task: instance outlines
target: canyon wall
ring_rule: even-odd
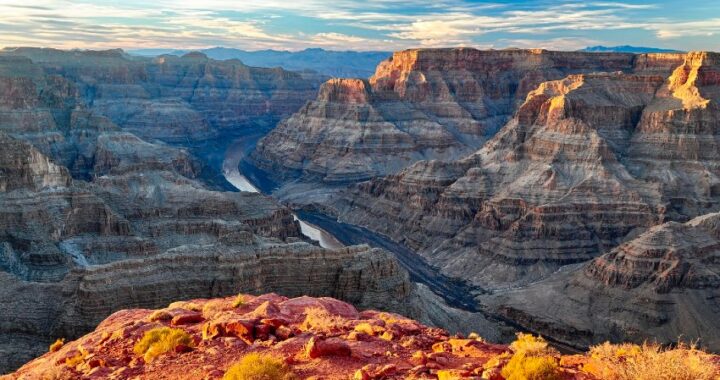
[[[398,52],[379,65],[374,75],[369,80],[351,79],[333,79],[324,84],[317,98],[286,120],[260,141],[252,157],[253,162],[282,180],[298,177],[305,180],[322,181],[329,184],[346,183],[381,175],[392,174],[422,159],[454,159],[473,152],[496,133],[508,120],[530,91],[543,82],[562,78],[569,74],[602,71],[631,71],[636,57],[630,54],[595,54],[530,50],[483,51],[472,49],[421,49]]]
[[[716,351],[720,350],[720,322],[717,317],[720,306],[720,213],[710,213],[683,223],[669,222],[649,229],[641,235],[622,244],[590,262],[569,267],[550,276],[546,279],[530,286],[486,297],[483,301],[490,308],[536,331],[552,335],[556,339],[573,344],[588,345],[608,340],[630,340],[640,343],[648,339],[661,342],[694,341],[699,345]]]
[[[681,335],[706,338],[703,343],[717,349],[712,311],[717,308],[712,254],[685,273],[689,253],[680,255],[676,264],[630,261],[623,269],[596,259],[665,223],[684,223],[698,216],[719,211],[720,60],[718,53],[703,52],[635,55],[549,52],[540,50],[480,51],[471,49],[407,50],[382,63],[369,81],[337,80],[326,83],[319,98],[285,121],[259,143],[252,160],[261,168],[288,175],[275,176],[289,187],[303,181],[322,181],[333,189],[326,198],[296,196],[288,199],[295,204],[308,204],[353,224],[364,226],[415,249],[446,275],[467,279],[491,295],[479,297],[481,305],[524,326],[579,347],[605,339],[657,339],[668,344]],[[594,280],[569,279],[565,272],[591,262]],[[628,284],[658,282],[657,286],[618,288],[613,282]],[[421,141],[432,141],[434,151],[418,162],[427,150]],[[555,291],[540,298],[548,282]],[[441,125],[440,129],[427,127],[428,120]],[[404,118],[409,108],[419,117]],[[686,287],[686,280],[704,285]],[[415,127],[426,135],[408,133]],[[384,115],[383,106],[395,110]],[[469,136],[481,137],[469,144]],[[465,145],[449,155],[451,148]]]
[[[214,61],[197,54],[151,60],[130,58],[120,51],[66,51],[20,48],[0,52],[0,283],[0,320],[0,372],[11,370],[48,349],[47,344],[58,337],[75,338],[89,331],[110,314],[127,307],[161,307],[176,299],[232,295],[239,291],[256,292],[275,291],[295,295],[331,295],[353,303],[420,315],[405,299],[416,299],[415,286],[389,253],[360,246],[330,252],[306,243],[290,210],[259,194],[215,191],[200,179],[204,164],[188,148],[212,139],[229,140],[234,136],[262,131],[315,95],[318,82],[312,74],[299,74],[276,69],[249,68],[236,61]]]
[[[454,162],[421,161],[396,175],[371,180],[352,187],[334,205],[342,218],[384,233],[416,249],[449,274],[470,279],[480,286],[491,288],[536,280],[554,271],[560,266],[589,260],[622,242],[626,237],[668,220],[683,221],[717,209],[719,199],[713,189],[718,179],[717,141],[717,75],[716,54],[692,53],[685,56],[672,55],[667,58],[681,59],[675,68],[654,64],[638,59],[634,73],[603,73],[571,75],[561,80],[545,82],[530,92],[511,120],[487,143],[475,153]]]

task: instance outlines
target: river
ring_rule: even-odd
[[[239,140],[228,148],[223,163],[223,173],[227,181],[240,191],[249,192],[260,193],[260,190],[251,183],[239,170],[239,164],[249,150],[254,144],[255,138],[248,138]],[[345,246],[332,235],[316,226],[301,219],[294,213],[294,219],[299,223],[302,234],[312,240],[318,242],[321,247],[332,249],[340,248]]]
[[[464,281],[445,276],[412,250],[401,244],[393,241],[387,237],[361,227],[341,222],[318,212],[297,211],[293,214],[300,225],[302,233],[309,238],[318,242],[323,247],[332,249],[349,245],[366,244],[373,247],[383,248],[395,255],[399,262],[409,273],[412,281],[425,284],[434,292],[442,297],[449,305],[471,311],[479,311],[474,297],[476,293],[482,292],[482,289],[470,285]],[[251,136],[237,140],[228,147],[223,164],[223,173],[227,181],[241,191],[267,193],[272,191],[273,185],[260,170],[243,161],[246,154],[252,150],[259,136]]]
[[[503,316],[490,313],[479,306],[475,298],[477,294],[486,292],[481,288],[473,286],[465,281],[445,276],[422,257],[404,245],[396,242],[385,236],[358,226],[345,223],[318,212],[302,211],[295,211],[294,216],[299,223],[303,234],[326,248],[336,248],[348,245],[366,244],[372,247],[382,248],[394,254],[398,261],[408,272],[412,281],[424,284],[436,294],[443,298],[449,306],[483,314],[485,318],[503,323],[518,330],[537,334],[537,332],[530,330]],[[240,191],[270,193],[274,185],[266,177],[264,173],[243,160],[246,154],[252,150],[259,136],[254,136],[238,140],[228,148],[223,165],[225,179]],[[574,347],[546,336],[549,342],[563,353],[569,354],[585,351],[586,347]]]

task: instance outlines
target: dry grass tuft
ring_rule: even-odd
[[[289,368],[282,359],[268,354],[252,353],[246,355],[238,362],[231,366],[225,374],[222,380],[290,380],[294,378]]]
[[[628,344],[612,344],[606,343],[591,348],[589,361],[582,370],[599,378],[611,380],[710,380],[717,379],[720,374],[717,366],[712,361],[710,355],[698,349],[694,345],[680,344],[675,349],[666,349],[659,345],[646,343],[642,345]]]
[[[69,367],[74,368],[76,367],[80,364],[84,362],[89,353],[83,346],[78,346],[77,348],[77,352],[74,356],[65,358],[65,364]]]
[[[65,340],[64,338],[59,338],[53,343],[49,346],[49,352],[56,352],[62,348],[64,346]]]
[[[300,327],[304,330],[325,331],[327,332],[332,331],[345,326],[346,322],[343,318],[329,313],[326,309],[319,307],[313,307],[305,310],[305,318]]]
[[[232,306],[233,308],[237,308],[245,304],[245,297],[241,294],[237,295],[237,296],[233,302]]]
[[[172,350],[181,345],[192,347],[194,344],[192,337],[182,329],[174,329],[166,327],[161,327],[147,331],[141,339],[134,347],[134,352],[138,355],[142,355],[146,362],[149,362],[159,355]]]
[[[510,345],[513,352],[512,356],[501,372],[502,376],[507,380],[554,380],[560,378],[560,372],[557,355],[557,351],[548,346],[548,344],[543,338],[521,333],[517,335],[517,340]]]

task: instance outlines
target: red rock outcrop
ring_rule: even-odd
[[[38,378],[50,376],[56,379],[114,378],[158,379],[220,379],[233,364],[251,353],[275,357],[290,375],[305,379],[471,379],[475,378],[502,379],[501,371],[515,351],[521,347],[491,344],[476,336],[469,337],[453,336],[440,329],[428,327],[396,314],[369,310],[360,312],[352,306],[331,298],[287,298],[272,294],[258,296],[241,295],[242,302],[238,304],[235,297],[222,299],[200,299],[173,303],[161,310],[136,309],[119,311],[105,320],[90,334],[59,346],[4,378],[9,380]],[[136,345],[149,330],[175,328],[188,337],[186,342],[150,358],[134,352]],[[545,350],[545,354],[555,365],[554,375],[564,379],[597,379],[589,365],[591,358],[585,355],[561,355],[553,350]],[[709,375],[720,369],[720,362],[716,356],[695,351],[694,356],[707,366]]]

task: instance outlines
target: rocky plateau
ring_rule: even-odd
[[[592,355],[562,355],[548,347],[544,342],[522,336],[510,346],[491,344],[475,334],[468,336],[452,335],[442,329],[432,328],[396,314],[371,310],[359,311],[351,305],[331,298],[286,298],[271,293],[259,296],[244,295],[217,299],[198,299],[173,303],[160,310],[136,309],[116,312],[104,321],[92,332],[75,341],[55,344],[49,352],[3,378],[10,380],[45,378],[66,379],[326,379],[504,379],[513,376],[514,363],[529,358],[538,358],[548,363],[541,372],[530,373],[535,377],[511,377],[547,379],[609,379],[611,357]],[[618,353],[622,352],[636,362],[652,357],[653,363],[691,359],[688,375],[700,380],[712,379],[720,370],[720,357],[685,348],[647,355],[647,347],[619,346]],[[143,349],[148,337],[171,334],[182,339],[179,343],[172,342],[162,350]],[[235,369],[237,361],[247,363]]]

